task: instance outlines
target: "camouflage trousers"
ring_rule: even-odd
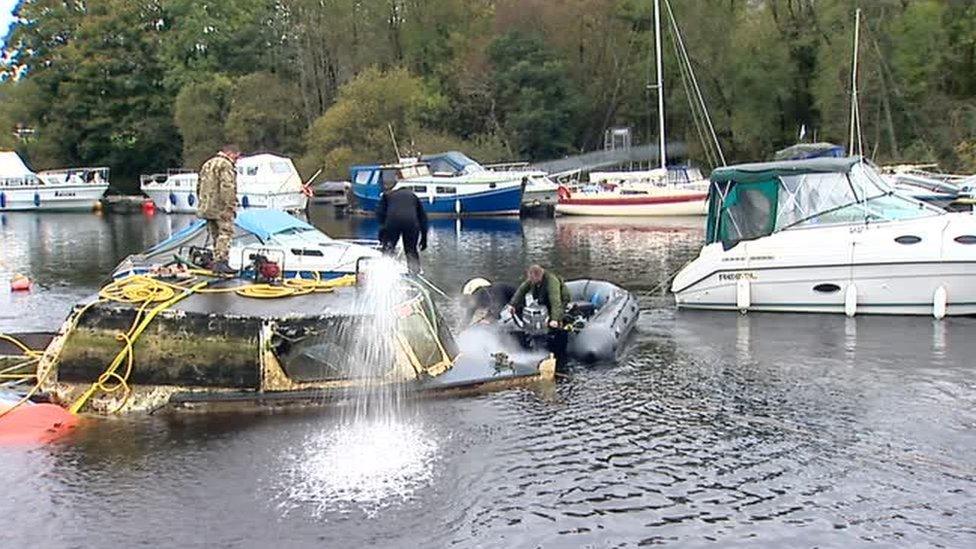
[[[214,262],[228,262],[231,242],[234,232],[234,222],[233,217],[222,216],[218,219],[207,219],[208,240],[213,243],[214,251]]]

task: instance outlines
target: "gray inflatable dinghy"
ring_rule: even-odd
[[[616,361],[639,316],[637,296],[612,283],[598,280],[583,279],[566,282],[571,294],[571,302],[567,305],[564,321],[569,329],[567,352],[569,358],[584,362]],[[525,307],[520,318],[502,319],[502,326],[517,335],[525,348],[545,347],[549,334],[547,308],[537,303],[532,303]]]
[[[573,299],[568,308],[568,318],[574,322],[574,328],[569,337],[568,353],[571,358],[586,362],[611,361],[618,357],[627,338],[633,330],[639,315],[638,300],[634,294],[612,283],[606,281],[585,279],[566,282]]]

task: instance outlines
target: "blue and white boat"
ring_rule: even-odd
[[[519,213],[524,189],[528,181],[522,178],[493,178],[481,181],[472,181],[467,178],[443,177],[432,175],[428,163],[412,161],[388,165],[361,165],[351,167],[350,172],[353,193],[359,210],[371,213],[375,211],[383,191],[384,184],[394,184],[396,188],[410,188],[420,199],[428,215],[461,217],[470,216],[514,215]]]
[[[231,245],[229,264],[234,269],[247,269],[256,253],[279,263],[285,278],[296,277],[329,279],[355,273],[360,259],[381,257],[378,242],[367,240],[345,240],[333,239],[310,224],[279,210],[269,209],[239,210],[235,219],[235,232]],[[209,244],[205,221],[198,220],[140,254],[131,255],[123,260],[112,275],[115,279],[148,272],[154,267],[173,261],[175,256],[188,257],[192,248],[203,248]]]

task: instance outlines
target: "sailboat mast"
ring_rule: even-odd
[[[660,168],[666,169],[665,140],[664,96],[663,83],[663,75],[662,52],[661,39],[662,29],[660,21],[660,0],[654,0],[655,36],[657,84],[657,93],[659,132],[659,150]]]
[[[857,82],[858,76],[859,41],[860,19],[861,10],[858,7],[855,12],[854,42],[852,68],[851,108],[850,121],[849,144],[849,154],[854,154],[856,145],[857,154],[863,156],[863,151],[861,141],[859,111],[859,102]]]

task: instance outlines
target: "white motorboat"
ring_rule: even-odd
[[[857,157],[747,164],[716,169],[711,175],[710,204],[705,243],[700,255],[678,273],[671,286],[679,308],[696,309],[924,315],[963,315],[976,313],[976,215],[951,213],[898,193],[875,169]]]
[[[705,215],[707,210],[708,182],[697,168],[670,168],[645,171],[590,173],[590,183],[571,190],[565,187],[560,188],[560,196],[557,211],[565,215],[598,216],[682,216]]]
[[[327,279],[356,273],[357,262],[364,258],[376,258],[381,256],[378,242],[372,241],[333,239],[310,224],[279,210],[269,209],[252,209],[238,212],[235,221],[235,234],[232,242],[228,265],[235,269],[246,269],[258,253],[279,264],[285,278],[298,277]],[[163,264],[176,258],[191,259],[196,250],[204,249],[209,245],[205,221],[199,220],[184,228],[141,254],[132,255],[123,260],[113,274],[113,278],[145,273],[154,265]]]
[[[34,174],[15,152],[0,151],[0,211],[84,211],[94,209],[109,187],[109,167],[80,168],[73,168],[45,171]]]
[[[303,211],[306,207],[309,193],[291,159],[270,154],[259,154],[240,158],[237,162],[237,200],[239,208],[268,208],[289,211]],[[198,200],[197,191],[198,174],[187,170],[174,170],[166,173],[141,176],[141,191],[152,199],[157,209],[170,213],[195,213]]]

